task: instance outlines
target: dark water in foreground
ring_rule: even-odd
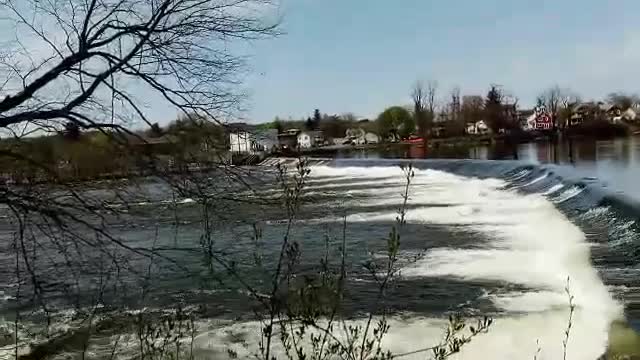
[[[348,287],[344,310],[350,322],[362,321],[362,314],[376,310],[374,281],[362,265],[368,258],[381,259],[384,254],[384,241],[396,217],[404,182],[399,160],[382,157],[412,157],[417,172],[411,186],[400,256],[408,264],[387,297],[392,329],[385,344],[395,352],[411,351],[437,342],[446,316],[453,312],[494,315],[498,321],[490,333],[473,343],[460,358],[478,358],[477,354],[489,354],[498,359],[531,358],[536,352],[538,339],[542,348],[541,359],[561,359],[561,340],[567,324],[567,276],[577,305],[568,359],[595,359],[604,352],[611,337],[611,321],[625,321],[636,327],[640,321],[640,212],[633,186],[615,180],[634,176],[637,149],[634,138],[610,142],[584,143],[572,149],[572,165],[563,148],[543,143],[520,145],[515,161],[498,148],[466,149],[468,159],[417,160],[420,149],[403,154],[377,153],[349,154],[355,158],[332,161],[311,161],[311,178],[305,189],[301,211],[291,234],[303,250],[302,268],[313,269],[328,243],[333,255],[344,233],[347,239]],[[246,357],[257,348],[258,328],[253,316],[254,304],[239,283],[228,277],[222,268],[204,262],[201,255],[203,238],[202,205],[194,198],[172,193],[168,187],[151,179],[144,184],[130,185],[137,198],[125,207],[105,189],[95,190],[115,208],[122,209],[117,217],[107,218],[107,228],[127,245],[145,249],[157,249],[165,258],[148,259],[117,250],[118,268],[102,253],[83,251],[71,261],[83,270],[72,274],[65,272],[69,257],[56,257],[57,247],[51,246],[37,265],[44,274],[42,287],[51,307],[72,325],[74,299],[87,304],[98,298],[103,317],[143,309],[160,311],[177,307],[199,308],[199,334],[195,346],[204,358],[225,358],[229,347]],[[258,288],[268,283],[286,226],[286,214],[278,201],[279,190],[271,169],[265,166],[255,169],[258,179],[251,190],[231,187],[212,204],[212,252],[233,260],[244,279]],[[11,223],[2,223],[3,242],[0,251],[0,280],[3,284],[1,310],[9,325],[12,312],[39,308],[30,297],[16,301],[10,243]],[[258,246],[262,257],[259,267],[253,258]],[[256,246],[256,231],[262,236]],[[20,289],[28,294],[27,284]]]

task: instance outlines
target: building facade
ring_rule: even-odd
[[[299,148],[303,149],[307,149],[312,147],[315,145],[315,141],[314,136],[312,133],[308,132],[302,132],[297,135],[297,144]]]

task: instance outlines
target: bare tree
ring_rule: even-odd
[[[570,112],[569,107],[578,102],[580,97],[570,89],[566,88],[562,88],[556,85],[549,88],[540,94],[537,99],[538,105],[544,105],[549,114],[551,115],[554,126],[561,129],[564,129],[569,116],[568,112]]]
[[[508,126],[512,128],[518,127],[517,120],[518,122],[518,105],[519,99],[510,92],[504,92],[503,97],[503,105],[505,121]]]
[[[345,113],[344,113],[339,116],[340,119],[350,123],[354,123],[358,121],[358,117],[353,113],[349,112]]]
[[[411,94],[414,106],[414,115],[416,124],[417,124],[420,135],[425,139],[428,134],[429,127],[428,120],[428,116],[426,110],[426,91],[423,82],[419,79],[415,84],[412,90]]]
[[[465,129],[461,99],[460,88],[455,86],[450,93],[450,99],[446,105],[442,107],[441,111],[438,114],[438,118],[444,128],[444,136],[460,136],[464,135]]]
[[[613,92],[607,95],[607,101],[612,104],[619,106],[622,110],[626,110],[636,105],[640,104],[640,97],[636,94],[629,94],[621,92]]]
[[[450,106],[449,104],[451,114],[450,115],[450,120],[454,121],[458,121],[461,110],[461,99],[460,88],[456,86],[451,90],[450,97],[451,95]]]
[[[578,103],[582,101],[582,100],[581,96],[577,93],[570,89],[565,89],[563,92],[563,96],[561,100],[561,103],[563,108],[567,108]]]
[[[3,20],[3,51],[0,57],[0,130],[3,136],[0,151],[3,168],[0,204],[12,214],[8,220],[16,231],[14,251],[16,255],[15,280],[22,285],[17,301],[40,307],[48,316],[52,311],[47,296],[63,292],[65,299],[88,299],[80,294],[94,289],[95,278],[103,279],[90,300],[92,306],[104,303],[103,288],[132,291],[117,274],[139,270],[139,263],[158,258],[155,245],[140,246],[126,241],[109,225],[128,216],[127,209],[143,197],[136,189],[115,187],[101,190],[101,197],[77,184],[78,177],[70,180],[61,177],[59,171],[67,160],[51,153],[46,160],[27,150],[36,141],[24,138],[63,133],[70,149],[81,142],[81,133],[90,129],[109,138],[115,145],[104,152],[104,160],[124,155],[140,175],[159,174],[163,176],[159,185],[165,192],[184,195],[195,188],[208,195],[199,198],[207,211],[224,212],[219,203],[230,193],[211,186],[215,177],[220,185],[235,181],[231,172],[220,163],[220,173],[197,179],[184,169],[178,178],[162,168],[156,158],[131,152],[141,136],[130,133],[130,126],[151,125],[157,121],[149,118],[146,103],[156,97],[187,118],[219,122],[242,108],[243,93],[240,86],[245,68],[245,55],[236,51],[238,41],[252,41],[277,35],[279,21],[262,8],[271,6],[268,0],[0,0],[0,13]],[[22,181],[4,181],[7,171],[20,172]],[[87,147],[77,146],[72,155],[83,156]],[[189,164],[189,149],[179,156]],[[46,154],[52,147],[44,147],[37,152]],[[88,305],[77,300],[77,308]]]
[[[428,81],[426,85],[419,79],[414,85],[411,92],[414,108],[414,114],[417,125],[421,135],[424,139],[429,134],[435,118],[436,106],[437,82],[433,80]]]
[[[559,119],[561,123],[561,127],[564,131],[569,124],[574,108],[577,104],[581,102],[581,98],[579,94],[570,89],[564,89],[561,101],[561,108],[559,112]]]
[[[72,140],[78,138],[81,131],[94,128],[120,143],[130,144],[128,125],[156,123],[146,115],[145,104],[147,98],[156,96],[189,118],[217,120],[241,107],[243,95],[238,86],[244,66],[243,56],[230,50],[232,41],[248,41],[277,35],[278,19],[271,19],[256,7],[269,5],[268,0],[110,0],[26,1],[0,0],[0,11],[15,33],[15,41],[9,41],[0,62],[0,72],[4,75],[3,98],[0,102],[0,130],[18,139],[30,134],[49,134],[61,131]],[[47,164],[11,147],[2,150],[4,156],[13,160],[13,168],[23,163],[42,172],[55,175],[55,164]],[[2,201],[11,206],[20,199],[4,197]],[[45,211],[44,206],[57,204],[44,202],[38,211]]]
[[[427,82],[426,95],[426,102],[428,113],[430,117],[430,121],[432,122],[435,116],[434,116],[436,109],[437,103],[436,103],[438,84],[437,80],[431,80]]]
[[[119,127],[125,119],[152,123],[145,114],[143,102],[133,93],[152,92],[185,114],[197,114],[217,118],[220,114],[238,107],[241,95],[235,90],[243,64],[242,57],[233,54],[226,44],[234,40],[253,40],[276,34],[277,21],[267,19],[247,7],[267,3],[263,0],[163,0],[141,1],[129,0],[107,1],[90,0],[48,1],[28,0],[24,1],[4,0],[0,2],[1,11],[11,19],[16,36],[12,50],[2,60],[1,68],[8,78],[4,98],[0,103],[0,127],[5,128],[27,122],[42,129],[56,129],[64,122],[73,122],[83,129]],[[38,47],[39,57],[19,50]],[[30,39],[31,44],[24,44],[22,39]]]
[[[557,85],[556,85],[549,88],[542,93],[539,97],[539,101],[544,105],[551,116],[554,128],[558,126],[558,116],[562,100],[564,96],[564,91]]]
[[[484,104],[484,100],[482,96],[478,95],[466,95],[462,97],[461,113],[462,117],[465,122],[476,122],[482,120],[483,116]]]

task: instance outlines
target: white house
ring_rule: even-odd
[[[351,128],[346,130],[345,137],[349,140],[351,144],[358,145],[364,144],[365,142],[365,131],[361,128]]]
[[[378,135],[374,133],[368,132],[364,135],[365,143],[370,144],[378,144],[380,141],[380,139]]]
[[[536,122],[537,114],[533,113],[534,114],[529,115],[523,123],[521,128],[525,131],[532,131],[536,130]]]
[[[466,124],[466,127],[465,132],[470,135],[474,135],[478,132],[476,132],[476,127],[475,123],[471,122],[470,122]]]
[[[253,147],[252,145],[253,141],[251,133],[244,131],[235,131],[229,133],[229,139],[230,151],[234,153],[249,153],[253,152]]]
[[[315,135],[309,132],[300,132],[297,136],[297,143],[299,148],[306,149],[310,148],[314,145],[314,141]]]
[[[327,143],[321,131],[303,131],[297,134],[297,146],[302,149],[307,149],[312,147],[321,146]]]
[[[622,118],[626,121],[635,121],[637,117],[637,113],[631,108],[628,109],[622,113]]]
[[[489,128],[483,120],[481,120],[476,122],[467,124],[466,133],[472,135],[477,135],[488,134],[490,130],[489,129]]]
[[[364,137],[365,133],[365,131],[361,128],[350,128],[346,130],[345,136],[348,138],[355,138]]]
[[[250,125],[239,123],[241,124],[230,124],[228,128],[229,144],[229,148],[230,152],[235,153],[251,154],[264,151],[268,152],[277,145],[277,129],[259,129]]]
[[[350,143],[355,145],[370,144],[376,144],[380,142],[380,138],[377,134],[370,132],[366,132],[361,128],[351,128],[346,130],[345,141],[349,141]]]

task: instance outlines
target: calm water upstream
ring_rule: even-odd
[[[578,174],[588,177],[597,177],[604,187],[610,187],[612,191],[622,193],[640,201],[640,188],[637,181],[640,177],[640,137],[630,137],[611,140],[597,141],[587,139],[575,140],[571,142],[555,143],[543,141],[510,146],[502,144],[472,147],[460,146],[443,146],[425,151],[423,148],[415,147],[393,150],[344,152],[337,155],[341,157],[350,158],[406,158],[425,159],[434,158],[496,160],[520,160],[533,163],[563,165],[569,167]]]
[[[636,189],[640,151],[640,139],[631,138],[605,142],[576,142],[571,148],[543,143],[526,144],[510,150],[488,147],[459,150],[443,149],[426,154],[418,148],[392,152],[345,153],[335,160],[312,160],[310,180],[305,190],[302,210],[291,235],[304,249],[303,267],[316,263],[327,242],[336,245],[341,237],[345,216],[349,271],[345,311],[350,321],[359,322],[368,311],[374,311],[375,291],[371,277],[362,265],[367,258],[383,256],[385,239],[402,203],[403,175],[399,165],[411,158],[417,173],[410,188],[406,226],[403,230],[401,258],[408,263],[388,297],[392,328],[384,344],[395,353],[408,352],[437,343],[448,313],[461,312],[470,316],[484,314],[497,318],[491,331],[469,344],[458,358],[530,359],[541,345],[540,359],[562,359],[562,337],[567,325],[567,276],[577,305],[567,359],[596,359],[623,334],[630,347],[640,347],[640,341],[621,329],[627,324],[640,329],[640,231],[638,226],[640,191]],[[126,216],[108,220],[108,227],[128,244],[151,248],[174,247],[166,252],[172,262],[158,260],[153,264],[130,256],[129,273],[121,272],[117,285],[102,290],[105,316],[109,316],[108,309],[164,309],[181,306],[202,308],[195,346],[202,358],[226,358],[229,347],[245,358],[258,349],[259,327],[252,316],[252,303],[238,284],[226,278],[222,287],[196,253],[202,241],[201,205],[193,199],[176,194],[151,179],[135,188],[136,202],[129,201]],[[255,192],[231,187],[225,194],[236,194],[214,203],[221,215],[214,224],[214,250],[237,260],[238,269],[253,285],[265,284],[285,229],[285,212],[273,201],[279,191],[267,164],[254,169]],[[60,314],[69,313],[69,287],[75,298],[88,298],[99,274],[81,273],[64,292],[53,286],[65,282],[51,265],[49,300]],[[16,308],[28,307],[15,299],[10,256],[1,257],[2,309],[8,325]],[[264,263],[259,268],[251,263],[256,224],[261,230]],[[105,345],[91,349],[97,357],[110,355]],[[114,207],[119,206],[118,200],[101,189]],[[11,253],[7,239],[0,250],[5,254]],[[6,240],[12,225],[2,224]],[[87,263],[101,258],[87,255]],[[292,161],[271,159],[268,164]],[[129,357],[133,348],[122,352]]]

